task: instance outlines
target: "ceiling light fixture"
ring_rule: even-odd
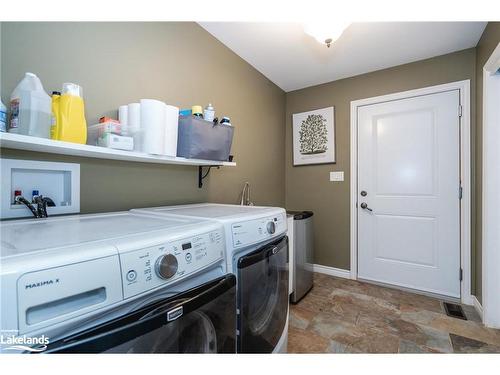
[[[351,22],[339,22],[333,21],[330,23],[317,22],[315,23],[308,23],[304,25],[304,29],[305,33],[315,38],[318,42],[323,43],[329,48],[333,42],[335,42],[349,26]]]

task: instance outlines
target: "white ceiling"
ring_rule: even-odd
[[[200,22],[201,26],[285,91],[290,91],[386,68],[432,57],[476,46],[487,22],[395,22],[355,23],[350,25],[336,42],[329,48],[304,33],[302,24],[296,23],[213,22],[212,22]]]

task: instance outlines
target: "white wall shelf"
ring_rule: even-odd
[[[129,151],[118,150],[95,146],[72,143],[22,135],[6,133],[0,133],[0,148],[7,148],[31,151],[84,157],[105,159],[147,163],[166,164],[197,166],[236,166],[236,162],[227,162],[196,159],[190,159],[179,157],[175,157],[147,154]]]

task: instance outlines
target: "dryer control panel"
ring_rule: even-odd
[[[286,214],[277,214],[275,215],[264,218],[240,222],[232,224],[231,228],[232,234],[232,243],[234,248],[238,248],[265,241],[282,234],[287,231]]]
[[[120,254],[124,298],[128,298],[159,286],[167,285],[196,273],[219,261],[224,259],[224,239],[222,231],[217,230],[180,240],[160,244],[156,246]]]

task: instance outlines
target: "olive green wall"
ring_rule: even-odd
[[[50,155],[3,149],[2,157],[75,162],[81,164],[81,209],[83,213],[99,212],[157,205],[206,201],[236,203],[244,182],[249,181],[252,186],[252,201],[264,205],[284,205],[285,178],[283,160],[285,136],[284,119],[285,97],[284,92],[195,23],[51,23],[15,23],[3,22],[1,26],[1,93],[4,103],[8,103],[8,97],[26,70],[35,73],[41,78],[45,91],[60,90],[63,82],[75,82],[83,87],[88,125],[96,123],[99,117],[105,115],[115,116],[119,105],[137,101],[142,98],[156,98],[183,108],[196,104],[206,105],[209,101],[215,106],[218,116],[229,115],[236,128],[232,151],[238,167],[213,169],[202,190],[197,188],[197,167],[158,165]]]
[[[474,266],[475,268],[475,275],[476,295],[479,301],[482,302],[482,214],[482,119],[483,77],[483,68],[489,57],[500,41],[500,22],[489,22],[483,34],[476,47],[476,85],[477,89],[476,102],[476,135],[477,133],[475,156],[476,156],[477,166],[475,175],[476,189],[475,204],[477,208],[476,213],[477,217],[475,231],[475,237],[473,240],[475,244],[476,254]]]
[[[475,48],[357,76],[291,92],[286,94],[286,205],[288,209],[301,210],[307,209],[315,212],[315,263],[343,269],[350,269],[350,229],[349,225],[350,189],[350,101],[467,79],[471,79],[472,111],[472,125],[474,129],[475,103]],[[292,144],[292,114],[330,106],[335,106],[336,155],[337,164],[293,167]],[[329,182],[329,171],[344,171],[345,182]]]

